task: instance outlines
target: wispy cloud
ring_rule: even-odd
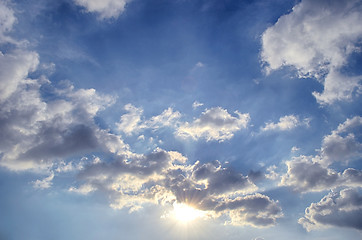
[[[309,126],[310,119],[308,118],[306,118],[302,121],[300,121],[298,116],[290,115],[288,115],[280,118],[278,123],[274,123],[272,122],[266,123],[265,127],[261,128],[262,131],[288,131],[293,129],[299,126]]]

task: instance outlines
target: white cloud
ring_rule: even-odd
[[[124,109],[129,112],[123,115],[122,115],[119,123],[116,123],[118,130],[122,131],[126,134],[128,135],[132,135],[134,133],[138,133],[141,129],[145,128],[145,124],[141,124],[141,118],[143,113],[143,109],[142,108],[138,108],[130,104],[126,104],[124,108]]]
[[[295,146],[293,146],[291,150],[292,153],[297,152],[301,149]]]
[[[1,1],[0,4],[0,43],[6,42],[10,42],[14,43],[14,42],[11,37],[7,36],[6,33],[10,32],[12,29],[17,19],[16,18],[14,15],[14,11],[6,6],[6,5],[5,1]]]
[[[177,131],[177,135],[184,138],[189,137],[193,138],[195,140],[202,138],[206,139],[206,141],[216,140],[221,142],[222,141],[230,139],[234,136],[234,133],[242,129],[247,127],[247,125],[250,120],[250,114],[242,114],[237,111],[233,112],[237,115],[235,116],[230,115],[227,110],[220,107],[216,107],[207,110],[203,112],[199,118],[195,120],[191,123],[186,122],[186,123],[181,124]]]
[[[204,105],[204,104],[197,101],[195,101],[195,103],[194,101],[192,105],[193,109],[195,109],[199,107]]]
[[[116,18],[124,11],[126,6],[131,0],[74,0],[75,3],[80,6],[85,8],[86,11],[90,12],[94,12],[98,14],[101,19],[112,18]]]
[[[159,115],[154,116],[147,120],[143,118],[143,109],[135,107],[131,104],[127,104],[124,108],[129,113],[122,115],[119,123],[116,123],[117,128],[128,135],[132,135],[140,132],[146,129],[151,129],[155,130],[162,127],[176,127],[176,126],[181,115],[178,111],[174,112],[172,108],[169,108],[165,110]]]
[[[267,65],[267,71],[274,70],[286,66],[294,66],[298,71],[301,77],[310,76],[317,78],[324,86],[324,91],[321,93],[314,92],[313,94],[319,103],[324,104],[330,104],[339,100],[348,100],[352,98],[353,94],[361,91],[361,82],[362,76],[349,76],[342,73],[341,68],[348,63],[347,59],[351,53],[360,51],[357,46],[362,36],[362,7],[359,0],[342,1],[336,0],[330,1],[324,0],[320,1],[304,0],[294,7],[292,12],[279,18],[276,24],[265,31],[262,36],[262,42],[263,46],[261,54],[261,58]]]
[[[83,184],[85,185],[81,185],[79,188],[71,187],[70,187],[68,191],[70,192],[74,192],[79,194],[86,195],[94,191],[95,191],[95,189],[92,185],[88,184]]]
[[[227,110],[220,107],[216,107],[206,110],[201,114],[200,118],[196,119],[191,123],[185,122],[181,122],[180,119],[182,117],[181,113],[170,108],[166,109],[160,114],[147,119],[143,117],[143,108],[138,108],[128,103],[124,108],[129,112],[121,116],[120,122],[116,123],[117,129],[128,135],[132,135],[148,129],[156,130],[160,128],[167,127],[175,129],[175,134],[180,137],[185,138],[190,137],[196,140],[202,138],[206,139],[206,141],[216,140],[221,142],[222,141],[227,140],[233,137],[235,132],[247,127],[247,125],[250,120],[249,114],[242,114],[235,110],[235,116],[233,116],[227,112]]]
[[[176,125],[181,115],[178,111],[174,112],[172,108],[169,108],[165,110],[159,115],[151,117],[145,124],[151,128],[156,129],[162,127],[171,127]]]
[[[264,126],[266,127],[261,128],[262,131],[286,131],[291,130],[299,126],[301,126],[303,125],[308,127],[310,119],[306,118],[301,122],[297,116],[291,115],[287,115],[289,116],[284,116],[280,118],[278,123],[268,123]]]
[[[34,71],[37,67],[39,62],[39,58],[37,53],[23,50],[18,50],[6,54],[0,53],[0,102],[2,102],[15,92],[19,84],[26,81],[28,74]]]
[[[52,181],[54,177],[54,173],[52,171],[51,174],[47,177],[41,180],[37,180],[34,182],[33,183],[34,188],[42,189],[46,189],[51,187],[52,185]]]
[[[354,228],[362,231],[362,197],[359,192],[353,189],[344,189],[337,192],[332,192],[327,195],[321,199],[321,201],[317,203],[313,203],[306,209],[304,217],[299,219],[299,223],[303,225],[303,227],[309,231],[313,230],[332,226]]]

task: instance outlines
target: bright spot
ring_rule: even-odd
[[[172,216],[177,220],[183,223],[186,223],[192,221],[205,215],[205,212],[202,211],[194,208],[185,204],[181,203],[176,203],[176,201],[173,205],[173,207]]]

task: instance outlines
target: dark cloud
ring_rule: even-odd
[[[330,168],[324,166],[314,159],[310,157],[302,156],[299,157],[287,162],[286,163],[288,167],[288,173],[282,176],[281,185],[288,186],[292,187],[295,191],[304,192],[322,191],[332,189],[338,187],[345,186],[350,187],[361,186],[362,182],[362,171],[357,169],[349,168],[345,170],[341,173],[339,173]]]
[[[322,227],[334,226],[354,228],[362,231],[362,196],[357,190],[353,189],[344,189],[338,192],[332,192],[325,196],[321,201],[317,203],[313,203],[306,209],[304,217],[299,219],[299,223],[305,228],[309,231],[314,229],[318,229]]]
[[[248,178],[230,168],[225,168],[217,161],[206,163],[197,162],[192,165],[180,164],[179,159],[174,158],[175,152],[169,152],[159,149],[152,153],[132,158],[120,158],[110,162],[99,163],[86,166],[79,175],[80,180],[85,182],[84,188],[92,190],[97,189],[106,193],[111,198],[111,206],[117,208],[129,207],[131,210],[139,208],[146,202],[151,202],[157,204],[171,204],[175,202],[188,204],[198,209],[209,212],[215,217],[224,216],[229,219],[229,224],[238,225],[249,225],[257,227],[274,226],[276,219],[282,217],[281,209],[278,203],[261,194],[252,194],[257,188]]]
[[[301,156],[290,161],[286,162],[288,169],[287,173],[283,176],[281,181],[281,185],[291,186],[294,190],[302,192],[315,191],[320,191],[334,187],[339,177],[337,173],[330,169],[323,167],[319,162],[313,162],[313,160],[305,156]]]
[[[312,156],[302,156],[296,157],[286,163],[288,170],[286,174],[282,176],[280,185],[292,187],[295,191],[304,192],[327,190],[342,186],[354,187],[358,186],[362,183],[361,172],[360,170],[349,168],[340,173],[334,170],[330,167],[333,163],[338,162],[348,163],[350,161],[358,159],[361,155],[362,145],[354,135],[352,131],[361,126],[362,122],[361,117],[356,116],[339,125],[330,135],[326,135],[323,139],[321,148],[318,155]]]

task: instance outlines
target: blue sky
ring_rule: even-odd
[[[358,239],[362,237],[362,119],[361,115],[362,65],[362,2],[358,0],[339,1],[285,0],[268,1],[196,0],[61,0],[57,1],[41,0],[0,0],[0,223],[0,239],[225,239],[260,240],[287,239]],[[183,213],[190,212],[186,222],[177,209]]]

